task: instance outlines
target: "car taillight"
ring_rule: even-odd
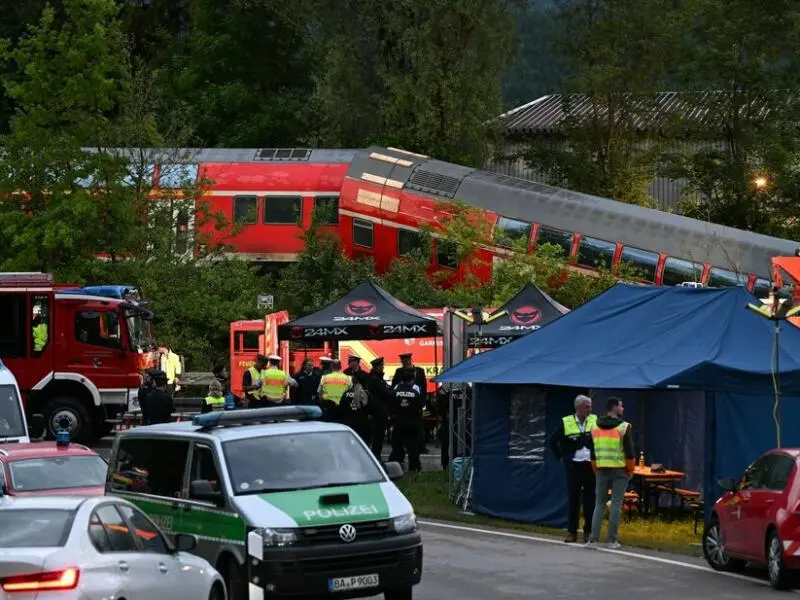
[[[47,591],[70,590],[75,588],[78,584],[80,571],[76,568],[68,568],[63,570],[13,576],[4,578],[0,582],[3,591],[8,593],[13,592],[30,592]]]

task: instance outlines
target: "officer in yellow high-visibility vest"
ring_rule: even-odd
[[[599,536],[604,512],[611,490],[611,504],[609,513],[608,540],[609,548],[616,549],[620,547],[617,537],[625,491],[634,472],[635,464],[635,452],[631,432],[631,424],[621,419],[625,410],[622,400],[616,396],[607,400],[607,415],[599,419],[596,426],[592,431],[592,445],[591,454],[592,464],[596,474],[596,500],[592,523],[591,535],[587,545],[591,547],[597,544]]]
[[[268,406],[272,406],[284,403],[286,399],[286,392],[289,385],[296,385],[296,382],[283,371],[280,367],[281,356],[276,355],[272,355],[268,357],[268,367],[261,372],[261,379],[262,385],[260,395],[262,405]]]
[[[341,363],[339,359],[331,359],[329,363],[331,371],[322,376],[318,390],[318,395],[320,399],[325,420],[329,420],[333,421],[338,419],[338,408],[343,394],[352,386],[351,377],[341,372]]]
[[[261,389],[262,385],[261,374],[268,362],[266,356],[260,354],[257,355],[253,366],[251,366],[243,373],[242,380],[242,389],[245,394],[245,401],[248,408],[258,407],[261,400]]]
[[[225,398],[223,394],[222,385],[219,380],[213,379],[209,385],[208,395],[206,396],[201,412],[203,413],[221,411],[225,411]]]
[[[595,504],[595,491],[596,481],[591,462],[592,432],[596,425],[597,416],[592,413],[592,400],[588,396],[578,395],[574,402],[574,412],[564,417],[560,425],[549,438],[548,445],[556,457],[564,462],[568,494],[568,533],[565,543],[576,543],[580,513],[582,506],[584,519],[583,542],[587,542],[590,535]]]

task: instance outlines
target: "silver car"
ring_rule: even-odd
[[[225,585],[218,572],[204,560],[189,553],[198,541],[193,535],[177,535],[174,546],[144,513],[124,499],[107,496],[94,497],[60,496],[18,497],[0,496],[0,600],[96,600],[112,598],[116,600],[172,600],[179,598],[226,600]]]

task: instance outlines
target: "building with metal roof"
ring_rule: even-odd
[[[609,107],[595,102],[587,95],[578,94],[564,95],[552,94],[537,99],[499,115],[491,124],[496,127],[504,140],[503,145],[495,149],[495,155],[486,166],[488,170],[502,174],[557,185],[561,182],[548,181],[547,174],[527,163],[522,155],[533,141],[556,149],[563,144],[562,134],[566,127],[580,126],[596,119],[608,120]],[[727,99],[727,94],[719,92],[684,93],[676,92],[663,92],[650,96],[638,96],[630,98],[615,120],[622,126],[630,128],[642,137],[642,143],[646,144],[656,134],[667,153],[693,153],[718,142],[715,133],[722,125],[720,113],[713,108]],[[671,210],[675,208],[686,187],[686,182],[662,177],[655,177],[648,191],[662,210]],[[754,101],[742,107],[744,118],[761,119],[770,111],[765,101]]]

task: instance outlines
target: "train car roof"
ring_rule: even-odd
[[[664,252],[671,256],[746,273],[769,274],[770,260],[775,255],[793,255],[799,243],[706,222],[654,209],[647,208],[517,178],[461,166],[387,148],[371,147],[360,153],[353,161],[348,176],[358,179],[365,173],[386,178],[387,186],[415,191],[434,197],[463,202],[504,216],[613,242],[623,241],[625,245],[654,252]]]
[[[275,164],[310,163],[350,163],[359,151],[348,149],[271,148],[157,148],[129,149],[115,148],[103,150],[121,156],[128,156],[140,163],[167,164],[226,163],[252,163],[256,164],[271,163]],[[98,152],[95,148],[83,148],[88,152]]]

